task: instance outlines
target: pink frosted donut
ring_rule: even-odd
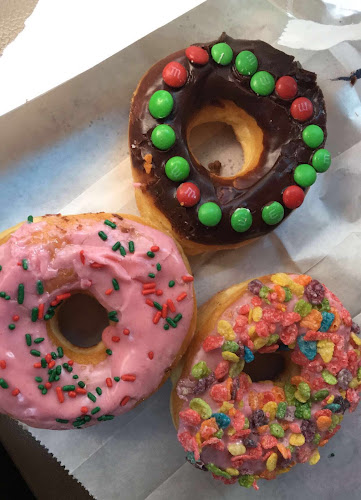
[[[183,369],[176,388],[172,394],[172,413],[178,432],[178,438],[187,453],[186,457],[195,467],[212,472],[213,476],[229,485],[239,481],[240,486],[258,488],[257,479],[274,479],[298,463],[316,464],[320,457],[318,448],[324,446],[339,429],[345,412],[355,410],[360,399],[361,373],[360,330],[340,301],[326,286],[306,275],[278,273],[231,287],[217,294],[199,310],[196,335],[184,358]]]
[[[0,234],[0,411],[33,427],[56,429],[80,428],[108,420],[128,411],[155,391],[167,377],[172,366],[180,359],[193,335],[196,316],[193,282],[188,263],[182,251],[170,236],[142,223],[138,217],[99,213],[74,216],[45,216]],[[103,308],[107,325],[101,333],[101,340],[91,347],[79,347],[68,340],[60,331],[60,311],[80,294],[89,295],[98,307]]]

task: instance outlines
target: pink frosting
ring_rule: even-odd
[[[64,242],[55,251],[51,242],[59,239],[59,228],[44,221],[21,226],[0,249],[0,290],[10,296],[10,301],[0,297],[0,411],[35,427],[58,429],[74,428],[73,423],[78,417],[84,418],[81,408],[88,407],[86,426],[97,423],[99,417],[117,415],[129,411],[138,402],[149,396],[159,385],[166,371],[172,364],[188,332],[193,314],[193,282],[181,278],[189,275],[178,249],[170,237],[154,229],[126,219],[110,218],[118,226],[114,230],[105,223],[79,217],[80,224],[75,231],[72,224],[66,234],[60,234]],[[48,368],[34,368],[47,354],[58,350],[47,334],[46,321],[42,319],[33,322],[31,318],[32,309],[44,303],[45,313],[59,294],[87,289],[108,311],[116,311],[119,322],[113,322],[103,331],[102,340],[106,348],[113,352],[97,365],[80,365],[74,361],[71,374],[63,366],[59,381],[53,381],[46,394],[42,394],[34,377],[41,377],[43,386],[48,380]],[[175,304],[176,312],[168,312],[167,316],[173,318],[179,313],[183,316],[175,328],[163,329],[167,322],[163,317],[156,324],[153,319],[158,309],[147,304],[146,299],[163,304],[169,299]],[[75,281],[47,293],[47,282],[57,276],[59,270],[74,270]],[[55,388],[74,384],[79,392],[78,381],[86,383],[85,390],[96,397],[95,403],[86,395],[75,391],[76,397],[63,390],[64,402],[60,402]],[[157,290],[163,290],[163,295],[142,295],[143,284],[155,281]],[[123,256],[111,248],[118,240],[128,252]],[[21,282],[24,286],[25,296],[23,304],[18,304],[18,286]],[[113,378],[127,374],[135,375],[135,381],[117,381]],[[113,288],[112,283],[113,277],[119,282],[119,289],[106,296],[105,291]],[[45,292],[39,296],[35,285],[39,279],[44,283]],[[55,367],[70,361],[65,355],[55,360]],[[146,254],[154,246],[159,247],[152,258]],[[27,345],[25,334],[31,334],[32,346]],[[135,253],[128,251],[130,241],[134,241]],[[31,349],[41,352],[40,358],[30,354]],[[102,230],[108,237],[104,242],[98,234]],[[28,271],[18,264],[27,259]],[[41,241],[41,233],[48,234],[45,242]],[[33,341],[42,337],[46,340],[38,344]],[[92,263],[103,264],[101,268],[93,268]],[[29,239],[36,234],[40,236],[36,241]],[[172,288],[168,284],[170,280],[176,281]],[[94,414],[90,412],[98,406],[99,411]],[[111,379],[111,387],[107,386],[106,379]],[[149,278],[148,273],[155,273],[155,278]],[[123,329],[127,329],[131,332],[125,336]],[[157,263],[161,264],[161,271],[157,270]],[[68,420],[60,424],[56,419]],[[117,343],[111,337],[120,337]],[[9,329],[10,324],[15,325],[15,329]],[[101,396],[95,389],[101,388]]]
[[[242,439],[236,440],[229,438],[226,431],[222,438],[224,448],[221,452],[212,446],[205,446],[201,452],[201,460],[206,464],[211,463],[222,469],[235,466],[231,462],[232,455],[226,450],[229,443],[242,443]],[[223,312],[208,335],[217,335],[217,325],[219,320],[225,320],[234,326],[241,306],[249,304],[254,295],[247,291]],[[242,398],[243,405],[241,411],[247,418],[251,418],[252,410],[249,404],[248,395],[250,391],[261,393],[271,391],[274,384],[270,380],[260,382],[252,382]],[[213,372],[222,359],[220,349],[205,352],[202,347],[194,354],[191,362],[192,366],[201,361],[205,361],[209,369]],[[209,389],[198,395],[191,393],[187,396],[182,406],[182,410],[189,408],[189,403],[192,398],[197,397],[201,398],[210,406],[213,413],[218,413],[221,405],[212,399]],[[350,327],[341,322],[336,335],[343,338],[342,345],[345,353],[353,350],[349,342],[350,332]],[[246,460],[244,466],[247,474],[258,474],[266,468],[263,460]],[[344,310],[351,321],[349,315],[337,297],[325,287],[325,297],[329,300],[330,306],[336,309],[341,315]],[[193,435],[198,430],[181,419],[179,421],[178,436],[187,431]],[[285,303],[287,312],[293,311],[295,304],[300,298],[293,295],[292,299]],[[302,373],[307,373],[311,380],[320,375],[321,368],[308,371],[305,367]],[[311,421],[317,412],[322,408],[321,402],[312,402],[311,413]],[[291,430],[287,430],[283,439],[277,441],[287,447],[290,435],[292,434]],[[338,386],[325,385],[329,391],[329,396],[339,394]],[[299,327],[298,335],[305,334],[308,329]],[[293,423],[301,425],[303,420],[293,417]],[[310,451],[316,449],[317,445],[306,444]],[[271,288],[275,285],[270,281],[264,284]],[[342,367],[348,367],[347,355]],[[280,334],[280,324],[274,332]],[[288,275],[293,279],[298,275]],[[352,410],[356,408],[357,403],[352,406]],[[267,354],[263,360],[267,363]],[[297,457],[293,456],[293,460],[298,461]]]

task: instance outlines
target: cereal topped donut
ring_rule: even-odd
[[[246,241],[269,232],[296,208],[302,204],[307,189],[315,182],[318,172],[327,171],[331,161],[330,153],[323,147],[326,137],[326,113],[323,95],[316,82],[316,75],[303,69],[292,57],[261,41],[237,40],[223,34],[218,40],[210,43],[193,45],[170,55],[158,62],[144,75],[134,94],[130,111],[129,140],[133,177],[135,181],[137,203],[142,215],[162,226],[173,230],[188,255],[205,251],[237,247]],[[209,122],[224,122],[233,128],[236,138],[243,148],[244,160],[242,169],[227,176],[222,173],[222,166],[215,171],[200,164],[189,146],[190,133],[194,127]]]
[[[194,332],[196,315],[193,282],[188,263],[181,249],[170,236],[141,221],[139,217],[100,213],[71,216],[46,216],[1,233],[0,239],[0,411],[34,427],[57,429],[81,428],[112,419],[117,415],[128,411],[155,391],[168,376],[171,368],[182,356]],[[98,315],[103,317],[99,338],[89,340],[93,324],[99,321]],[[78,337],[74,337],[74,330],[78,332]]]
[[[187,453],[185,458],[198,468],[211,471],[214,477],[228,484],[238,481],[241,486],[258,488],[256,482],[258,478],[272,479],[299,463],[316,464],[320,457],[319,451],[338,430],[346,410],[354,411],[359,401],[361,374],[360,330],[337,297],[318,281],[306,275],[279,273],[234,286],[216,295],[200,309],[197,333],[187,353],[178,383],[172,394],[172,413],[178,432],[178,439]]]

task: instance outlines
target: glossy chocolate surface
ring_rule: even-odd
[[[231,65],[219,66],[211,57],[205,66],[192,65],[182,50],[172,54],[155,64],[145,75],[141,81],[132,102],[130,113],[129,140],[132,163],[140,176],[141,188],[151,195],[155,204],[171,222],[174,231],[181,237],[199,243],[212,245],[235,244],[265,234],[274,228],[263,221],[261,213],[264,206],[274,201],[282,202],[282,193],[287,186],[294,185],[293,172],[298,164],[311,162],[314,151],[305,145],[302,139],[302,130],[309,124],[320,125],[326,135],[326,111],[322,92],[316,83],[316,74],[302,69],[292,57],[261,41],[235,40],[223,33],[219,40],[205,44],[197,44],[209,52],[215,43],[226,42],[232,47],[234,55]],[[220,99],[231,100],[255,118],[264,133],[262,155],[255,171],[247,177],[230,179],[211,176],[207,169],[200,164],[189,151],[187,143],[187,126],[193,114],[209,103],[217,104]],[[235,56],[243,50],[251,50],[258,58],[258,71],[265,70],[272,74],[276,80],[285,75],[290,75],[297,81],[298,87],[297,97],[307,97],[313,103],[314,113],[310,120],[302,123],[295,121],[290,114],[291,100],[287,101],[279,98],[275,92],[266,97],[256,95],[250,88],[250,77],[240,75],[234,65]],[[201,199],[196,206],[189,208],[182,207],[176,197],[176,190],[179,184],[168,179],[164,171],[165,161],[174,156],[183,156],[190,163],[190,174],[186,181],[197,184],[201,192]],[[149,114],[148,103],[153,93],[161,89],[168,90],[174,98],[174,109],[165,120],[156,120]],[[172,89],[162,80],[162,71],[165,65],[172,61],[179,61],[186,69],[189,75],[186,84],[178,89]],[[154,147],[150,139],[152,129],[161,123],[169,124],[176,132],[176,142],[168,151],[161,151]],[[217,226],[209,228],[199,222],[197,214],[199,206],[209,200],[218,203],[222,210],[222,219]],[[247,232],[239,233],[232,228],[230,220],[235,208],[247,207],[253,215],[253,224]],[[144,170],[144,156],[151,153],[153,167],[149,175]],[[285,207],[285,218],[292,212]]]

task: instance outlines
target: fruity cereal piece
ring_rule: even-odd
[[[201,421],[201,417],[198,412],[189,408],[189,409],[184,410],[179,413],[179,417],[188,425],[195,426],[199,425]]]
[[[208,352],[221,347],[223,345],[224,341],[224,337],[222,336],[209,336],[203,341],[202,345],[204,352]]]
[[[331,360],[333,356],[334,350],[334,343],[328,340],[319,340],[317,343],[317,352],[318,352],[325,363],[329,363]]]
[[[260,441],[262,448],[266,449],[270,449],[276,446],[277,446],[278,440],[277,442],[277,438],[272,435],[263,435],[260,439]]]
[[[305,286],[309,284],[312,280],[312,278],[311,277],[307,275],[302,274],[297,276],[293,279],[294,282],[299,284],[303,286]]]
[[[221,403],[224,401],[229,401],[231,398],[230,392],[226,386],[222,384],[216,384],[211,387],[210,394],[211,398],[215,401]]]
[[[195,438],[188,432],[184,432],[179,434],[178,435],[178,439],[185,451],[194,452],[194,456],[195,460],[199,460],[200,459],[200,455],[197,443]]]
[[[320,328],[322,321],[323,318],[321,313],[316,309],[312,309],[307,316],[306,316],[301,320],[300,325],[300,326],[309,330],[313,330],[316,331]]]
[[[243,472],[257,470],[257,477],[271,479],[298,463],[316,463],[319,458],[317,447],[325,444],[339,428],[344,412],[355,409],[359,399],[358,390],[361,385],[361,342],[347,312],[325,286],[305,275],[293,280],[282,275],[275,278],[282,284],[271,285],[265,279],[254,296],[248,294],[236,311],[231,311],[220,318],[233,325],[238,340],[224,339],[221,348],[202,358],[212,370],[211,378],[219,377],[207,389],[204,398],[212,406],[213,415],[222,414],[229,419],[226,429],[216,429],[208,425],[203,427],[200,444],[205,451],[204,459],[215,448],[217,455],[216,465],[228,465],[242,476]],[[256,364],[271,361],[270,351],[280,352],[271,356],[279,356],[286,360],[285,370],[274,380],[261,379]],[[337,311],[341,323],[335,332],[328,330],[337,318],[331,307]],[[219,440],[225,444],[224,452],[217,450]],[[257,375],[253,381],[245,371]],[[308,292],[297,296],[303,286]],[[200,394],[198,384],[194,389],[194,395]],[[240,359],[232,363],[233,354]],[[189,385],[195,381],[191,376]],[[197,430],[189,424],[188,429]],[[226,359],[221,358],[226,352]]]
[[[218,333],[224,337],[227,340],[231,341],[236,339],[236,335],[232,327],[232,326],[228,321],[224,320],[220,320],[218,323],[217,328]]]

